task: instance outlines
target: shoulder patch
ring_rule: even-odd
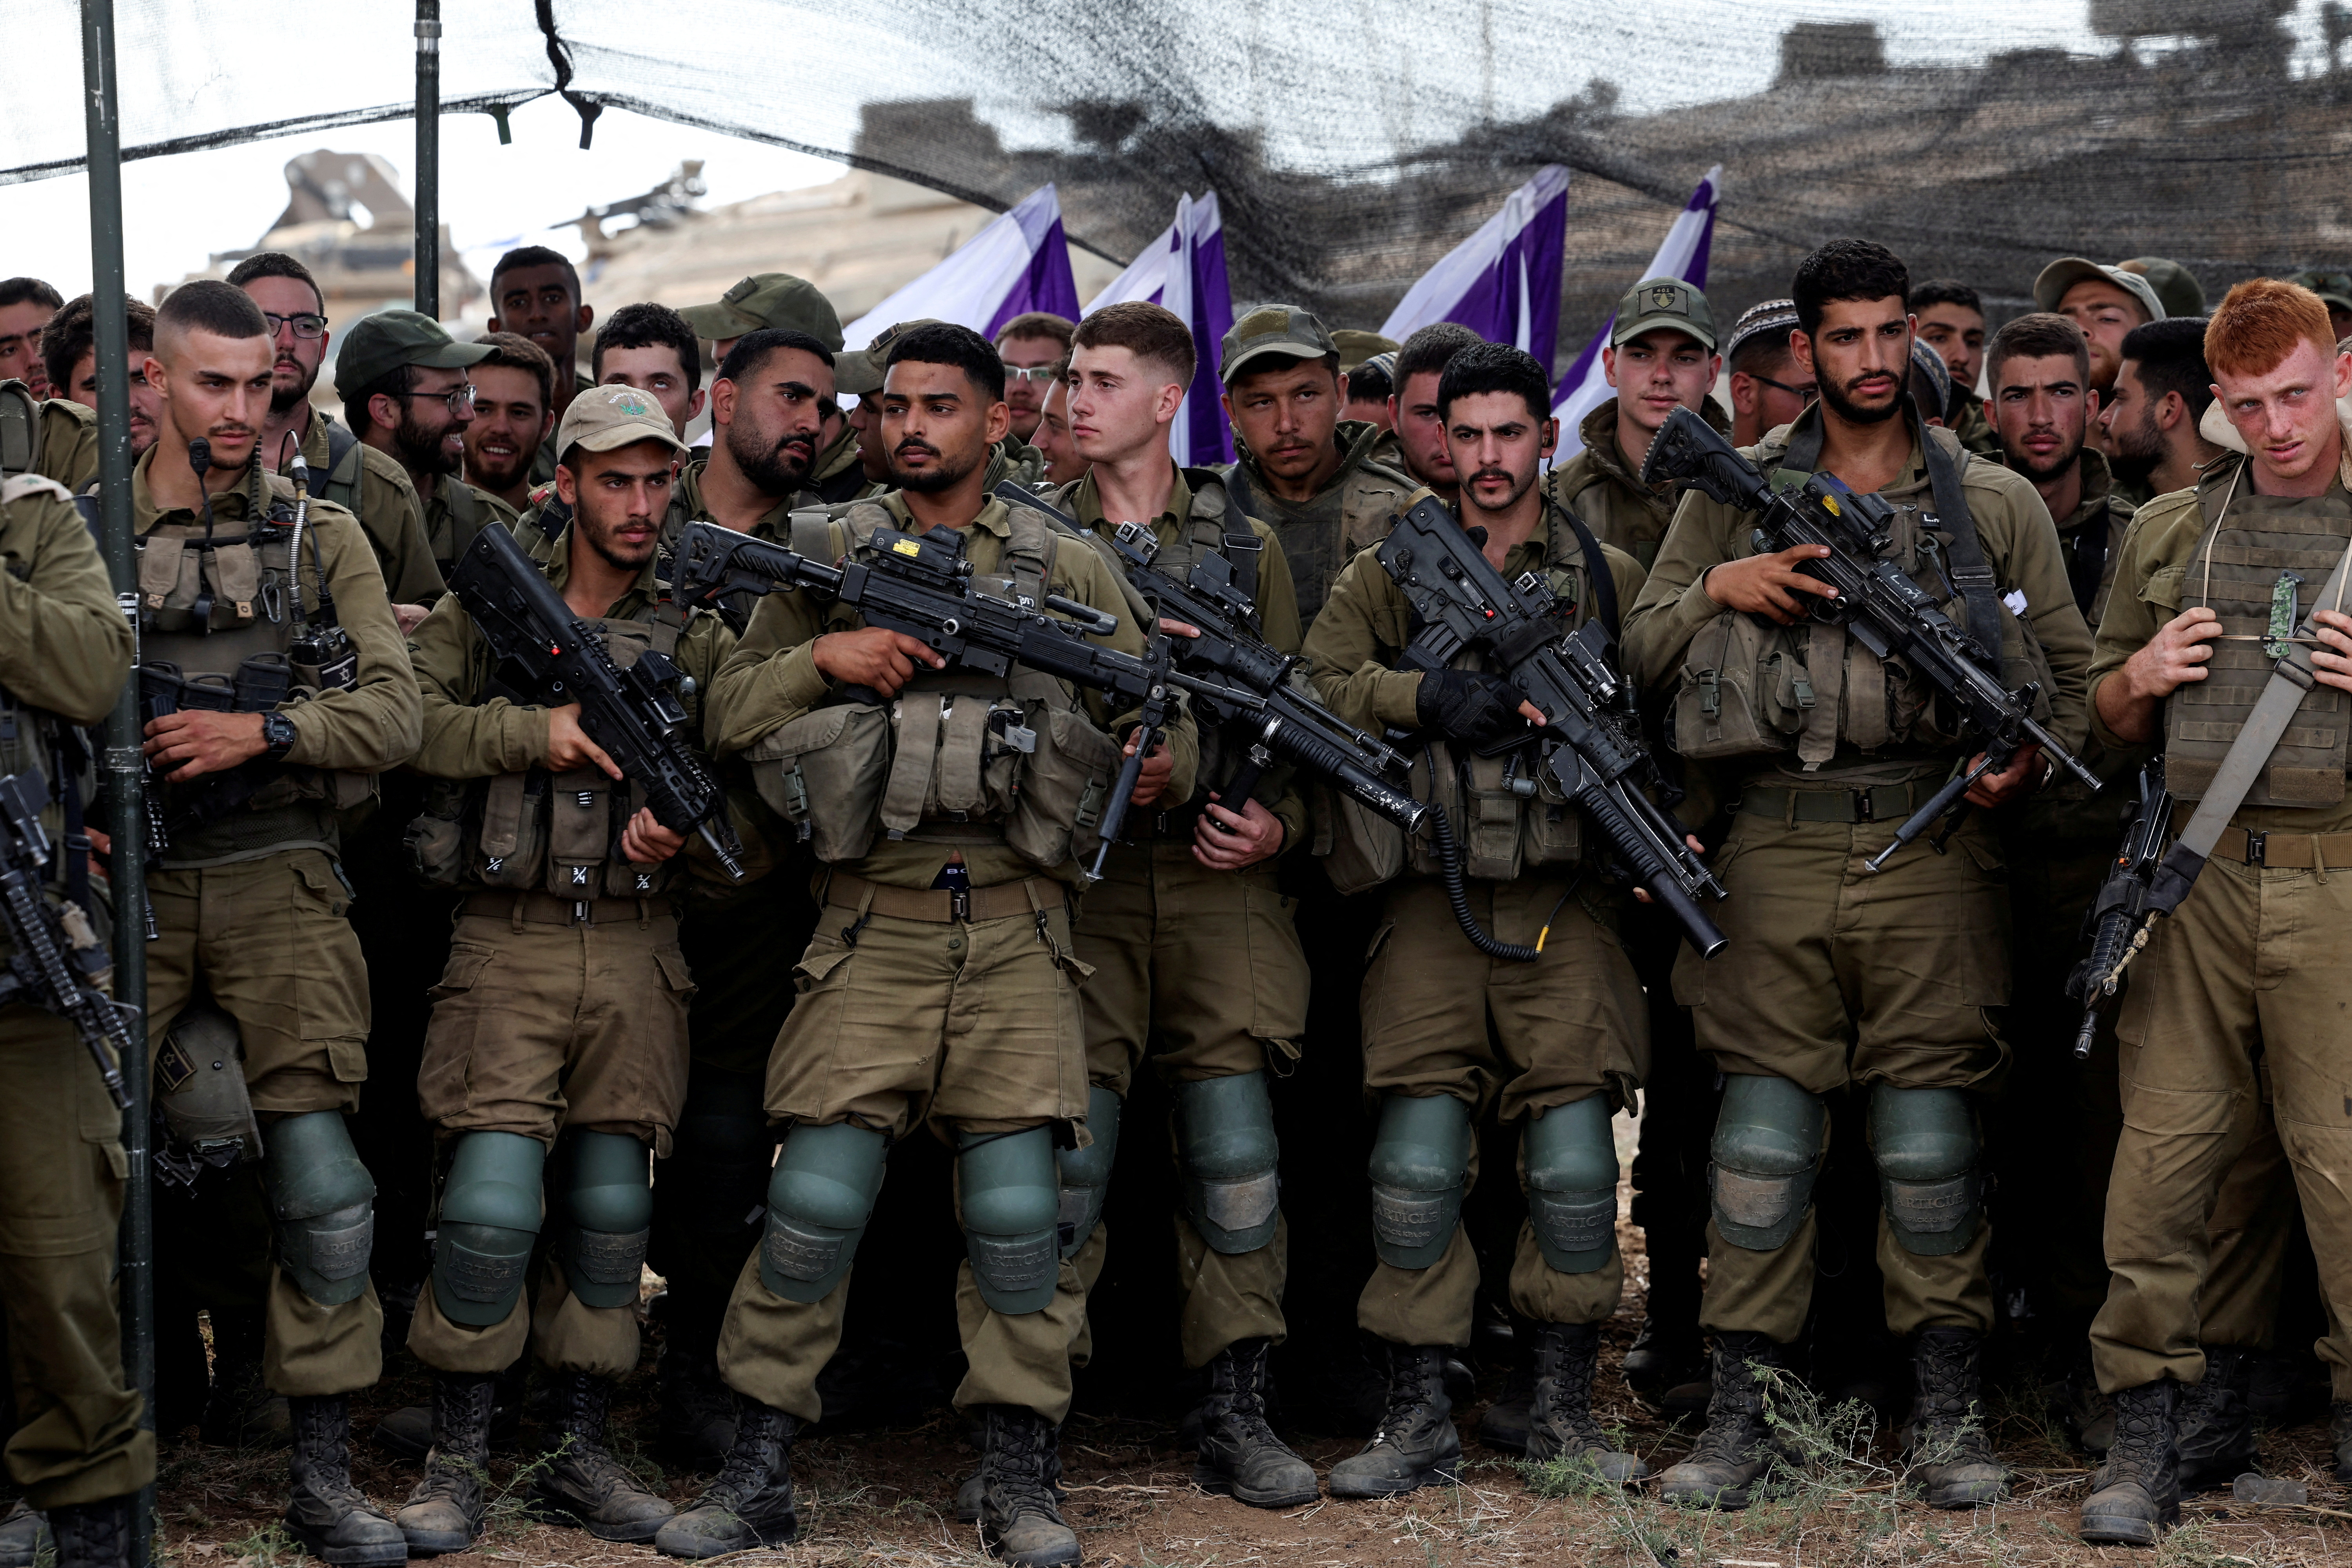
[[[31,496],[45,495],[71,503],[72,492],[56,480],[36,473],[26,473],[0,481],[0,503],[13,502]]]

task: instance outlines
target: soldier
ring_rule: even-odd
[[[1777,300],[1761,302],[1742,313],[1726,347],[1725,362],[1729,370],[1728,386],[1734,411],[1731,437],[1737,447],[1752,447],[1772,430],[1794,422],[1817,395],[1810,371],[1799,368],[1790,348],[1790,338],[1799,322],[1793,300]]]
[[[971,1255],[960,1272],[966,1375],[954,1402],[984,1426],[981,1531],[991,1550],[1023,1566],[1076,1563],[1079,1547],[1056,1509],[1057,1428],[1070,1404],[1069,1350],[1083,1288],[1057,1253],[1056,1144],[1083,1145],[1088,1105],[1086,1047],[1066,892],[1090,845],[1078,816],[1117,777],[1120,748],[1099,729],[1101,706],[1019,665],[1003,679],[949,668],[918,639],[863,625],[855,611],[795,593],[765,597],[710,693],[709,731],[721,754],[747,753],[768,796],[789,801],[821,861],[823,918],[794,974],[800,995],[769,1058],[765,1109],[785,1130],[768,1194],[767,1236],[737,1282],[719,1353],[721,1374],[740,1397],[735,1445],[716,1481],[656,1539],[662,1552],[698,1558],[790,1539],[796,1527],[788,1458],[793,1433],[821,1414],[815,1379],[840,1338],[848,1270],[893,1142],[926,1128],[958,1150],[958,1207]],[[940,324],[909,331],[890,346],[881,404],[898,491],[851,506],[804,542],[804,551],[835,559],[877,527],[961,530],[978,574],[1006,574],[1034,601],[1055,592],[1119,617],[1109,643],[1132,653],[1145,647],[1122,584],[1098,554],[1034,511],[988,498],[980,482],[1010,423],[996,351],[969,328]],[[1194,782],[1189,720],[1144,769],[1134,803],[1190,798]],[[996,747],[997,727],[961,717],[975,700],[1018,726],[1035,751]],[[892,745],[892,698],[902,732],[921,710],[932,745]],[[986,767],[988,800],[959,794]],[[879,695],[880,709],[846,700],[853,686]]]
[[[824,295],[805,280],[782,273],[765,273],[745,278],[712,304],[689,307],[679,312],[698,335],[710,340],[714,365],[724,363],[739,337],[762,327],[801,332],[815,340],[828,354],[843,355],[844,337],[838,315]],[[839,503],[870,492],[870,487],[883,477],[866,464],[856,431],[846,421],[828,429],[809,468],[808,487],[826,504]],[[878,390],[878,374],[871,378]]]
[[[121,1364],[115,1283],[116,1231],[125,1192],[121,1119],[76,1028],[16,995],[0,1009],[0,1287],[14,1372],[14,1433],[7,1444],[8,1475],[27,1497],[0,1521],[0,1558],[33,1563],[46,1509],[58,1568],[116,1568],[128,1563],[133,1495],[155,1478],[155,1436],[141,1429],[139,1392],[128,1387]],[[0,480],[0,773],[30,786],[52,847],[37,896],[104,932],[110,923],[89,891],[89,844],[81,834],[82,743],[67,727],[100,722],[112,708],[131,664],[132,643],[104,566],[67,491],[38,475]]]
[[[1437,390],[1444,369],[1457,353],[1482,341],[1475,332],[1456,323],[1442,322],[1424,327],[1411,334],[1398,353],[1389,411],[1391,439],[1399,459],[1395,466],[1451,505],[1457,503],[1458,488],[1446,432],[1437,404]]]
[[[1334,580],[1358,552],[1380,540],[1415,486],[1406,476],[1370,459],[1382,433],[1370,424],[1340,418],[1344,396],[1336,342],[1317,316],[1295,307],[1268,304],[1243,316],[1223,339],[1220,369],[1224,405],[1234,434],[1239,460],[1219,473],[1244,513],[1274,523],[1293,567],[1302,626],[1310,626]]]
[[[65,303],[57,289],[39,279],[21,277],[0,280],[0,380],[21,380],[37,401],[62,394],[62,388],[52,387],[40,348],[41,336],[50,319]]]
[[[487,325],[490,332],[511,331],[525,337],[547,353],[556,368],[551,413],[559,422],[574,396],[595,384],[577,369],[577,342],[594,321],[594,309],[584,303],[576,268],[560,253],[542,246],[527,246],[504,253],[493,268],[489,289],[492,314]],[[551,435],[539,448],[530,475],[533,487],[552,482],[559,455]]]
[[[56,395],[96,412],[100,372],[95,353],[95,323],[89,295],[77,297],[53,316],[42,334],[42,357]],[[152,346],[154,308],[127,296],[124,300],[129,371],[127,378],[131,455],[134,462],[155,440],[154,397],[144,377],[143,363]]]
[[[2214,396],[2204,353],[2205,320],[2202,316],[2147,323],[2133,329],[2121,344],[2122,363],[2111,391],[2103,400],[2098,417],[2106,434],[2109,467],[2127,487],[2157,496],[2194,488],[2200,470],[2223,449],[2202,437],[2200,426]]]
[[[597,384],[631,386],[652,395],[669,416],[680,440],[704,406],[699,347],[695,331],[677,311],[658,303],[642,302],[621,306],[599,331],[592,353],[591,379]]]
[[[1068,390],[1066,379],[1054,382],[1046,395],[1033,444],[1045,459],[1045,479],[1057,488],[1073,483],[1083,478],[1088,464],[1073,445],[1069,429]],[[1066,375],[1066,363],[1062,368]]]
[[[1981,299],[1975,289],[1954,279],[1934,279],[1915,286],[1907,303],[1918,324],[1918,340],[1944,360],[1951,382],[1965,403],[1952,429],[1970,453],[1994,457],[2000,449],[1988,419],[1974,395],[1984,358],[1986,326]]]
[[[475,416],[464,430],[465,480],[520,513],[531,508],[530,468],[540,445],[553,435],[553,363],[536,344],[514,332],[486,333],[478,342],[489,352],[471,368],[476,389]]]
[[[582,731],[577,704],[542,708],[498,685],[487,644],[461,605],[445,601],[415,636],[415,657],[426,714],[418,771],[461,786],[436,792],[410,835],[425,879],[465,892],[427,1031],[418,1096],[446,1147],[432,1281],[415,1315],[407,1344],[435,1373],[432,1455],[397,1523],[418,1556],[466,1550],[478,1532],[489,1501],[483,1476],[497,1376],[530,1345],[557,1386],[560,1442],[531,1485],[532,1502],[609,1541],[647,1542],[672,1514],[604,1446],[614,1385],[639,1359],[635,1309],[652,1211],[647,1153],[667,1154],[686,1089],[689,973],[677,940],[684,836],[659,824],[609,756]],[[594,623],[616,662],[629,664],[648,649],[672,658],[703,692],[732,641],[712,616],[684,631],[656,572],[659,533],[680,442],[658,403],[634,388],[601,387],[575,395],[559,428],[558,488],[575,516],[543,567],[574,615]],[[526,1291],[537,1237],[545,1231],[538,1281]]]
[[[159,792],[149,811],[169,836],[148,885],[158,937],[148,945],[148,1033],[156,1046],[184,1019],[224,1015],[236,1036],[264,1151],[263,1184],[277,1239],[267,1294],[264,1365],[268,1387],[289,1400],[293,1446],[287,1529],[313,1553],[343,1563],[399,1563],[406,1552],[398,1531],[350,1481],[348,1396],[380,1375],[382,1310],[368,1276],[373,1187],[344,1126],[368,1073],[369,1001],[365,965],[347,914],[352,894],[339,867],[341,819],[372,795],[369,777],[407,759],[418,742],[417,696],[399,633],[363,533],[343,509],[313,500],[301,521],[302,567],[291,561],[292,486],[268,471],[256,442],[270,401],[272,347],[261,309],[228,283],[199,279],[174,290],[160,308],[147,374],[159,397],[159,440],[133,469],[132,521],[140,540],[142,686],[194,699],[235,687],[231,712],[183,702],[147,721],[145,752]],[[209,440],[209,468],[199,477],[190,444]]]
[[[2316,1349],[2333,1369],[2337,1475],[2352,1475],[2352,1348],[2340,1326],[2352,1304],[2352,1279],[2339,1238],[2352,1221],[2334,1173],[2346,1165],[2340,966],[2330,962],[2347,915],[2344,887],[2322,868],[2352,853],[2343,795],[2345,691],[2352,690],[2352,618],[2328,606],[2316,585],[2341,565],[2352,531],[2347,443],[2336,401],[2352,393],[2352,358],[2337,353],[2325,304],[2301,287],[2262,279],[2233,287],[2207,326],[2205,350],[2221,405],[2248,450],[2208,464],[2194,491],[2169,494],[2142,510],[2122,548],[2091,671],[2094,734],[2116,748],[2164,744],[2168,787],[2188,804],[2218,795],[2236,806],[2187,899],[2153,927],[2117,1014],[2124,1122],[2105,1215],[2108,1296],[2092,1329],[2093,1361],[2116,1409],[2116,1436],[2083,1510],[2084,1540],[2147,1545],[2179,1516],[2173,1422],[2179,1385],[2214,1375],[2198,1343],[2210,1226],[2225,1174],[2257,1134],[2260,1101],[2273,1103],[2312,1234],[2332,1326]],[[2318,630],[2309,647],[2312,678],[2283,733],[2251,721],[2273,659],[2264,639],[2290,637],[2306,603]]]
[[[1047,388],[1057,379],[1055,369],[1069,357],[1075,323],[1053,312],[1031,311],[1013,316],[999,330],[994,342],[1007,372],[1006,402],[1013,419],[1005,448],[1009,457],[1013,447],[1031,442]]]
[[[2146,274],[2077,258],[2064,258],[2048,264],[2036,278],[2033,291],[2037,310],[2063,315],[2082,329],[2090,346],[2092,389],[2104,395],[2112,385],[2118,368],[2122,339],[2134,326],[2164,319],[2168,313]]]
[[[1394,394],[1395,351],[1391,348],[1354,365],[1342,363],[1347,391],[1343,416],[1374,425],[1385,437],[1393,434],[1389,407]],[[1381,447],[1384,459],[1396,466],[1391,445]]]
[[[1534,963],[1486,958],[1469,945],[1450,908],[1434,853],[1423,842],[1382,844],[1345,813],[1328,866],[1341,893],[1387,883],[1363,989],[1365,1094],[1381,1108],[1370,1170],[1377,1264],[1360,1298],[1359,1325],[1382,1342],[1388,1360],[1387,1407],[1371,1442],[1329,1472],[1334,1497],[1381,1498],[1454,1477],[1461,1458],[1442,1365],[1448,1350],[1468,1344],[1479,1268],[1458,1218],[1473,1170],[1475,1115],[1496,1101],[1505,1123],[1523,1122],[1522,1167],[1532,1211],[1518,1233],[1509,1287],[1513,1308],[1538,1326],[1537,1373],[1526,1452],[1534,1460],[1570,1456],[1621,1484],[1647,1473],[1638,1458],[1612,1450],[1590,1409],[1602,1322],[1615,1311],[1623,1279],[1613,1236],[1617,1169],[1609,1118],[1633,1102],[1646,1064],[1642,991],[1618,935],[1623,900],[1581,880],[1574,812],[1514,794],[1511,759],[1472,755],[1536,714],[1475,657],[1429,675],[1393,668],[1410,637],[1407,600],[1370,551],[1350,561],[1304,645],[1318,692],[1336,713],[1360,727],[1412,729],[1433,737],[1412,770],[1414,793],[1441,805],[1468,847],[1469,909],[1499,942],[1539,943]],[[1461,486],[1463,524],[1486,529],[1485,555],[1507,577],[1541,573],[1574,621],[1612,621],[1643,580],[1638,562],[1602,543],[1538,487],[1539,465],[1557,442],[1547,374],[1529,354],[1505,344],[1464,348],[1445,367],[1438,396]]]
[[[1853,1086],[1866,1089],[1884,1209],[1877,1251],[1890,1332],[1912,1339],[1916,1392],[1907,1433],[1931,1506],[1961,1508],[1998,1499],[2007,1484],[1976,1419],[1980,1345],[1992,1320],[1971,1094],[1995,1082],[2006,1052],[1987,1012],[2009,999],[2006,901],[1998,837],[1979,816],[1961,818],[1946,856],[1914,844],[1874,876],[1860,865],[1941,784],[1964,748],[1926,691],[1895,679],[1834,625],[1789,631],[1824,584],[1797,571],[1820,547],[1755,555],[1750,519],[1695,493],[1685,497],[1627,630],[1628,671],[1643,689],[1673,694],[1667,723],[1689,761],[1717,763],[1734,824],[1717,856],[1727,951],[1706,964],[1685,953],[1675,973],[1676,998],[1694,1007],[1697,1044],[1727,1079],[1713,1144],[1713,1217],[1701,1324],[1715,1335],[1709,1423],[1694,1454],[1663,1479],[1668,1500],[1744,1508],[1776,1456],[1761,1370],[1781,1367],[1804,1322],[1814,1273],[1811,1189],[1824,1144],[1830,1093]],[[2039,680],[2054,735],[2079,742],[2088,637],[2042,502],[2026,479],[1967,454],[1951,436],[1919,426],[1905,394],[1912,341],[1905,267],[1881,246],[1839,239],[1800,264],[1791,350],[1821,391],[1816,407],[1751,451],[1763,468],[1831,472],[1859,493],[1884,493],[1905,521],[1896,564],[2000,646],[2004,685]],[[2048,768],[2029,746],[1970,789],[1970,803],[1987,808],[2028,793]],[[1738,667],[1763,711],[1748,715],[1705,706],[1727,683],[1675,675],[1692,660],[1711,670]],[[1792,667],[1811,672],[1799,688],[1779,677]],[[1930,559],[1968,587],[1953,595]],[[1934,547],[1916,520],[1934,508]],[[1773,667],[1760,691],[1746,670]]]

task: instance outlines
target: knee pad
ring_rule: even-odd
[[[323,1306],[340,1305],[359,1298],[365,1290],[373,1241],[374,1183],[358,1156],[341,1111],[322,1110],[283,1118],[265,1132],[265,1182],[280,1263],[307,1298]]]
[[[727,1244],[739,1243],[761,1220],[777,1140],[769,1125],[760,1080],[746,1074],[704,1074],[698,1068],[672,1137],[672,1156],[660,1163],[655,1189],[659,1225],[666,1236]]]
[[[1965,1248],[1976,1236],[1981,1215],[1981,1176],[1977,1167],[1979,1148],[1974,1119],[1963,1090],[1948,1089],[1905,1089],[1881,1082],[1872,1089],[1869,1125],[1884,1205],[1895,1240],[1916,1256],[1946,1256]]]
[[[978,1290],[991,1310],[1011,1316],[1039,1311],[1051,1302],[1056,1285],[1060,1256],[1057,1226],[1059,1197],[1052,1129],[1043,1126],[1008,1134],[959,1132],[958,1181],[959,1213]]]
[[[554,1240],[555,1255],[565,1269],[571,1291],[583,1304],[595,1309],[626,1306],[636,1302],[650,1236],[652,1207],[647,1144],[630,1134],[580,1130],[564,1134],[559,1193],[562,1220]]]
[[[1057,1151],[1056,1163],[1059,1184],[1057,1219],[1058,1252],[1064,1259],[1075,1256],[1084,1246],[1099,1222],[1115,1159],[1123,1101],[1108,1088],[1094,1085],[1089,1090],[1087,1127],[1092,1141],[1085,1150]]]
[[[1595,1271],[1604,1266],[1613,1251],[1619,1169],[1613,1142],[1608,1096],[1600,1094],[1547,1110],[1528,1121],[1523,1140],[1529,1221],[1540,1251],[1550,1268],[1567,1275]]]
[[[535,1138],[499,1131],[471,1131],[460,1135],[442,1194],[432,1273],[436,1302],[444,1317],[459,1326],[488,1327],[505,1321],[524,1289],[533,1242],[542,1225],[541,1183],[547,1151]]]
[[[1185,1213],[1213,1250],[1231,1256],[1253,1252],[1271,1243],[1276,1228],[1278,1199],[1277,1143],[1265,1072],[1256,1071],[1222,1078],[1177,1083],[1174,1088]]]
[[[1826,1113],[1822,1100],[1783,1078],[1743,1074],[1729,1076],[1710,1150],[1708,1178],[1712,1212],[1718,1231],[1727,1243],[1750,1250],[1771,1250],[1786,1243],[1804,1218],[1819,1168]]]
[[[1464,1184],[1472,1147],[1472,1106],[1454,1097],[1390,1095],[1383,1103],[1370,1163],[1375,1247],[1381,1260],[1393,1267],[1416,1269],[1433,1267],[1445,1251],[1457,1226],[1464,1197]]]
[[[761,1279],[768,1289],[787,1300],[814,1304],[830,1294],[848,1270],[885,1174],[887,1143],[883,1134],[845,1122],[827,1126],[794,1125],[787,1132],[768,1184],[766,1226],[758,1258]]]

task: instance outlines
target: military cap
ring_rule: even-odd
[[[837,353],[834,368],[836,395],[862,396],[880,391],[884,383],[888,348],[900,337],[916,328],[938,323],[938,319],[924,318],[891,324],[875,336],[864,349]]]
[[[457,342],[437,321],[411,310],[389,309],[365,315],[345,331],[335,364],[334,385],[339,396],[348,402],[404,364],[428,368],[465,368],[478,363],[494,352],[488,344]]]
[[[1340,353],[1332,334],[1314,314],[1292,306],[1275,304],[1257,308],[1237,321],[1222,341],[1220,380],[1229,386],[1251,362],[1276,353],[1297,359],[1319,359]]]
[[[2204,292],[2199,279],[2181,264],[2160,257],[2139,257],[2119,264],[2120,269],[2147,278],[2162,303],[2167,318],[2204,316],[2208,313]],[[2347,289],[2352,289],[2352,282],[2347,282]]]
[[[666,411],[650,395],[626,385],[608,384],[579,391],[568,407],[556,432],[555,450],[566,455],[575,445],[591,452],[603,452],[649,440],[660,441],[680,456],[691,456],[691,449],[677,437]]]
[[[1689,334],[1712,353],[1718,340],[1711,310],[1703,293],[1683,279],[1666,275],[1643,279],[1620,300],[1611,335],[1611,347],[1615,347],[1648,331],[1664,327]]]
[[[1339,370],[1343,374],[1351,373],[1380,353],[1396,352],[1402,347],[1397,342],[1379,333],[1355,329],[1337,329],[1329,333],[1340,355]]]
[[[763,327],[803,331],[837,354],[845,340],[838,314],[825,296],[808,281],[779,271],[749,276],[731,288],[717,302],[683,308],[679,312],[698,336],[714,340],[731,340]]]
[[[1779,299],[1762,301],[1751,307],[1737,319],[1731,337],[1722,349],[1727,359],[1736,355],[1746,342],[1760,337],[1774,337],[1784,343],[1788,333],[1801,324],[1793,299]]]
[[[2063,258],[2048,264],[2036,278],[2033,289],[2037,309],[2055,312],[2068,290],[2081,281],[2097,279],[2112,284],[2136,298],[2149,313],[2149,320],[2167,320],[2168,312],[2148,276],[2080,258]]]
[[[2322,268],[2308,268],[2293,274],[2286,281],[2304,288],[2319,297],[2323,302],[2336,309],[2352,311],[2352,277],[2341,271],[2333,271]]]

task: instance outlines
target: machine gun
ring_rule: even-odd
[[[0,778],[0,916],[15,952],[0,979],[0,1005],[23,1001],[70,1022],[93,1058],[115,1107],[127,1110],[131,1101],[119,1066],[134,1046],[129,1026],[137,1011],[114,1002],[103,988],[112,963],[81,905],[68,902],[61,909],[50,901],[40,886],[55,851],[38,816],[50,790],[37,769]]]
[[[2084,1013],[2073,1050],[2078,1059],[2088,1058],[2105,1002],[2121,990],[2126,966],[2147,945],[2156,918],[2175,906],[2153,896],[2171,842],[2171,825],[2176,803],[2164,780],[2164,760],[2160,754],[2147,763],[2138,778],[2138,804],[2091,913],[2094,933],[2091,954],[2069,977],[2066,994],[2084,1004]]]
[[[594,626],[577,616],[507,529],[482,530],[450,574],[448,586],[478,626],[498,663],[498,678],[511,689],[551,704],[579,703],[581,729],[606,752],[628,780],[645,790],[648,807],[660,824],[675,832],[698,831],[729,877],[741,880],[743,848],[727,815],[725,794],[717,777],[690,749],[690,721],[680,699],[687,679],[669,658],[647,648],[625,671],[614,660]]]
[[[2031,742],[2095,792],[2102,781],[2031,715],[2038,682],[2009,692],[1992,675],[2000,650],[1983,647],[1883,554],[1889,549],[1895,510],[1876,495],[1858,495],[1832,474],[1813,473],[1798,489],[1776,490],[1759,468],[1696,416],[1677,408],[1660,429],[1642,464],[1642,482],[1680,481],[1725,505],[1758,514],[1759,541],[1770,552],[1819,544],[1831,553],[1801,563],[1796,569],[1836,589],[1835,597],[1804,596],[1810,616],[1840,626],[1879,658],[1899,658],[1952,703],[1984,744],[1983,760],[1949,782],[1897,828],[1894,842],[1866,863],[1874,870],[1948,813],[1957,818],[1966,792],[1985,775],[2004,771],[2025,744]]]
[[[1400,663],[1402,668],[1443,670],[1465,646],[1481,646],[1518,695],[1545,715],[1546,723],[1496,748],[1533,747],[1539,775],[1581,810],[1633,880],[1675,916],[1696,950],[1709,958],[1727,941],[1696,900],[1702,894],[1720,899],[1725,890],[1685,841],[1687,829],[1645,793],[1665,783],[1641,734],[1632,690],[1611,660],[1612,633],[1598,619],[1568,635],[1554,595],[1533,571],[1508,584],[1483,554],[1485,531],[1462,527],[1444,503],[1426,496],[1402,516],[1378,551],[1379,562],[1402,588],[1421,626]],[[1532,961],[1538,950],[1496,942],[1475,926],[1455,872],[1447,878],[1457,918],[1476,945],[1496,956]],[[1441,853],[1453,859],[1450,835],[1441,838]]]

